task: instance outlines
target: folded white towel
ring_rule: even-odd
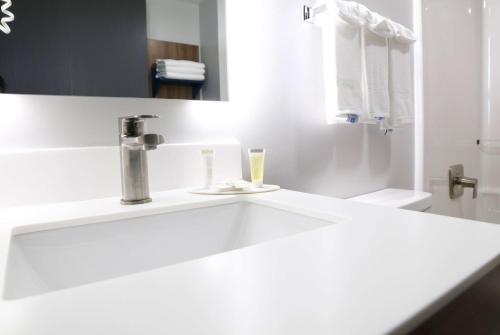
[[[388,40],[377,35],[366,28],[362,28],[362,52],[364,72],[364,90],[365,94],[364,101],[365,108],[369,116],[373,119],[387,118],[390,117],[389,77],[389,53]]]
[[[205,76],[204,75],[190,74],[176,73],[170,72],[170,73],[162,75],[157,74],[157,78],[164,78],[169,79],[184,80],[197,81],[201,81],[205,80]]]
[[[201,68],[205,69],[205,64],[192,61],[184,60],[161,59],[160,59],[157,59],[156,62],[157,65],[173,66],[190,67]]]
[[[170,66],[161,65],[157,66],[157,72],[172,72],[176,73],[195,74],[204,75],[205,73],[205,69],[201,68],[191,67],[171,66]]]
[[[412,63],[410,45],[405,43],[401,43],[395,40],[391,40],[389,43],[389,81],[390,109],[391,113],[390,120],[391,124],[396,127],[413,122],[413,100],[412,67]]]

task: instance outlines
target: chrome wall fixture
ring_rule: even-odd
[[[463,196],[465,188],[469,188],[473,189],[473,199],[477,199],[478,195],[478,179],[474,178],[464,177],[464,167],[462,164],[456,165],[450,166],[449,171],[449,193],[450,199],[457,199]]]
[[[4,3],[0,6],[1,17],[0,22],[0,31],[1,31],[6,34],[10,34],[11,33],[11,29],[8,24],[9,23],[14,21],[15,17],[14,15],[9,9],[12,5],[12,1],[10,0],[0,0],[0,3]]]
[[[312,19],[313,15],[313,8],[310,6],[304,5],[303,8],[303,17],[304,21],[308,22]]]
[[[327,11],[329,9],[328,8],[327,4],[322,1],[316,1],[313,1],[313,4],[303,6],[303,20],[306,22],[310,23],[314,23],[314,17],[318,15]]]

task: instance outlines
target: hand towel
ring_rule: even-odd
[[[205,64],[192,61],[182,60],[161,59],[157,59],[156,62],[157,65],[162,65],[169,66],[167,65],[174,66],[191,67],[200,68],[205,68]]]
[[[323,41],[323,78],[325,94],[325,106],[328,118],[328,122],[333,123],[345,122],[354,123],[358,122],[363,111],[361,52],[361,39],[360,28],[347,22],[340,17],[336,8],[328,8],[328,11],[323,15],[317,18],[316,23],[322,27]]]
[[[396,40],[389,40],[389,83],[390,105],[390,121],[393,127],[398,127],[404,124],[413,123],[413,93],[412,70],[411,48],[410,44],[405,43],[401,43]]]
[[[168,66],[160,65],[158,66],[157,67],[157,72],[172,72],[176,73],[195,74],[204,75],[206,70],[202,68],[190,67],[172,66]]]
[[[364,27],[362,30],[362,47],[363,69],[364,77],[363,81],[364,87],[364,107],[370,117],[375,120],[390,117],[389,75],[389,52],[388,39],[381,37]]]
[[[205,76],[203,75],[192,74],[174,73],[173,74],[172,72],[165,75],[157,75],[157,78],[162,78],[180,80],[198,81],[202,81],[205,80]]]
[[[337,75],[336,79],[337,83],[337,111],[335,116],[339,118],[346,119],[352,117],[352,115],[357,115],[359,119],[362,119],[363,109],[362,79],[362,63],[361,32],[360,28],[349,23],[337,16],[335,23],[335,27],[336,69]]]

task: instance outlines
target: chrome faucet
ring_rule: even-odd
[[[122,198],[121,203],[124,205],[132,205],[148,203],[152,201],[149,190],[149,183],[147,157],[147,151],[156,149],[161,144],[165,142],[164,136],[157,134],[145,134],[145,126],[146,120],[157,118],[159,116],[147,115],[136,116],[124,117],[119,119],[121,164],[122,190]]]
[[[478,195],[478,179],[474,178],[464,177],[464,165],[455,165],[450,167],[449,172],[449,193],[451,199],[456,199],[460,197],[464,194],[464,188],[473,188],[473,199],[477,199]]]

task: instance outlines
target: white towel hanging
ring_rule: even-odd
[[[353,1],[335,0],[317,0],[311,2],[313,16],[322,13],[321,18],[315,21],[323,27],[323,38],[325,91],[326,107],[329,115],[334,117],[334,123],[340,120],[354,123],[380,123],[383,129],[390,129],[412,121],[411,60],[408,45],[416,41],[415,34],[409,29]]]
[[[336,0],[336,4],[340,16],[346,20],[346,21],[359,26],[368,28],[372,32],[382,37],[390,39],[395,38],[401,43],[414,43],[416,40],[415,34],[410,29],[383,16],[369,9],[365,6],[354,1]]]
[[[414,32],[410,29],[401,24],[395,22],[369,9],[365,6],[354,1],[336,0],[311,0],[308,5],[304,6],[304,21],[313,22],[315,17],[323,13],[333,10],[346,21],[360,27],[366,26],[372,32],[386,38],[395,38],[401,43],[406,43],[411,44],[416,42],[416,37]]]
[[[388,39],[380,36],[374,33],[366,27],[362,27],[362,57],[364,96],[364,108],[371,119],[378,120],[390,117],[389,75],[389,50]]]
[[[362,120],[365,121],[368,119],[367,115],[363,115],[362,64],[362,59],[361,36],[359,28],[346,22],[338,16],[338,11],[334,1],[330,1],[326,5],[329,11],[317,18],[316,23],[323,28],[323,72],[325,92],[325,106],[328,116],[328,122],[333,123],[345,122],[356,123]],[[321,3],[324,4],[329,1],[316,1],[317,4]]]

